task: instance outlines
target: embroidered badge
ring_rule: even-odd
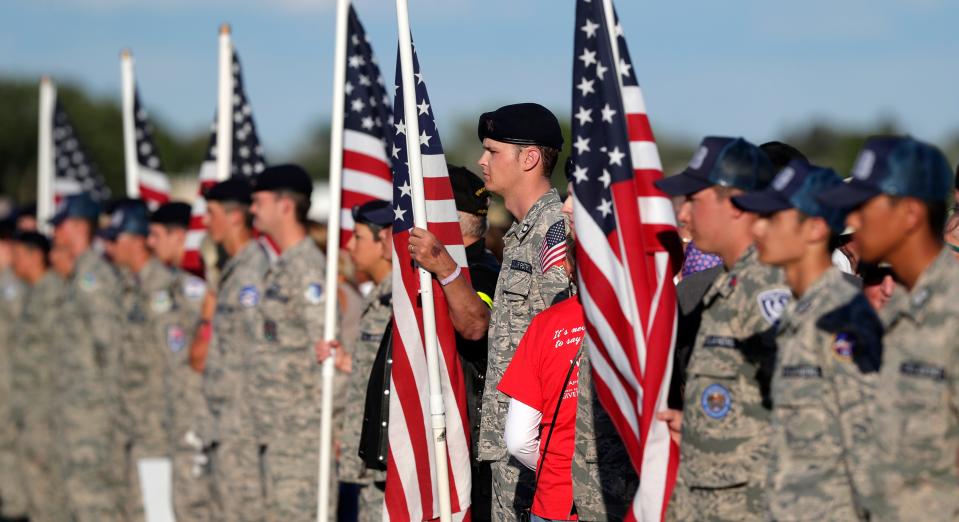
[[[515,259],[511,261],[510,268],[511,270],[515,270],[532,274],[532,265],[526,262]]]
[[[93,291],[98,287],[98,283],[96,275],[92,272],[86,272],[80,276],[79,283],[78,283],[80,288],[85,291]]]
[[[186,336],[183,329],[176,325],[172,325],[167,328],[167,343],[169,348],[175,353],[180,351],[186,346]]]
[[[704,340],[704,347],[733,348],[737,347],[737,342],[735,338],[731,337],[711,335],[707,335]]]
[[[725,386],[715,383],[706,387],[701,398],[701,405],[706,415],[714,419],[722,419],[729,413],[732,403],[731,393]]]
[[[323,296],[323,292],[322,287],[319,283],[310,283],[304,292],[304,297],[308,303],[315,305],[321,302]]]
[[[267,341],[274,342],[277,340],[277,325],[274,321],[270,320],[266,320],[263,324],[263,333],[264,337]]]
[[[782,370],[782,377],[787,378],[822,378],[822,367],[811,365],[793,365],[791,366],[784,366]]]
[[[946,377],[946,373],[945,368],[916,361],[908,361],[901,364],[900,369],[901,374],[919,378],[929,379],[935,381],[943,381]]]
[[[246,308],[250,308],[256,306],[259,302],[259,293],[257,289],[254,285],[248,285],[243,287],[239,291],[239,301],[240,305]]]
[[[152,296],[151,303],[151,308],[154,313],[161,314],[171,311],[172,306],[172,300],[168,291],[164,290],[154,292]]]
[[[833,350],[836,357],[841,360],[847,362],[851,361],[852,359],[854,347],[854,342],[850,335],[841,331],[840,333],[837,333],[833,344]]]
[[[758,302],[762,316],[770,325],[775,324],[791,300],[791,295],[789,291],[784,289],[775,289],[762,292],[757,297]]]
[[[202,297],[206,291],[206,285],[203,280],[195,277],[189,277],[184,281],[183,290],[186,297],[191,300],[196,300]]]

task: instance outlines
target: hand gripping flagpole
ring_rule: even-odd
[[[56,88],[49,77],[43,76],[40,81],[39,94],[38,150],[37,175],[38,180],[37,195],[37,216],[38,226],[42,232],[50,232],[51,228],[48,221],[53,215],[54,209],[54,194],[53,187],[54,169],[53,132],[53,122],[56,99]]]
[[[229,25],[224,23],[220,26],[219,39],[218,85],[218,97],[216,130],[217,134],[216,143],[216,175],[217,181],[224,181],[230,178],[232,157],[233,117],[233,97],[234,93],[233,78],[233,49],[231,41],[231,30]]]
[[[434,448],[440,517],[441,522],[450,522],[452,518],[446,436],[445,406],[443,398],[439,366],[439,350],[436,332],[432,274],[421,267],[418,269],[420,284],[420,297],[423,309],[424,342],[427,361],[429,384],[429,399]],[[412,42],[407,0],[396,0],[403,93],[404,113],[406,117],[406,131],[407,152],[412,193],[412,207],[415,227],[427,229],[427,223],[421,147],[418,138],[420,134],[417,109]]]
[[[333,341],[336,335],[338,270],[340,247],[341,193],[343,148],[344,104],[346,67],[347,27],[350,0],[338,0],[337,7],[333,85],[333,95],[330,148],[329,180],[330,184],[330,212],[327,225],[326,294],[324,328],[324,341]],[[331,354],[322,364],[321,376],[322,380],[318,496],[317,522],[327,522],[329,518],[330,489],[332,460],[332,418],[335,368],[334,364],[335,354]]]
[[[124,49],[120,55],[121,67],[122,122],[123,128],[123,145],[125,165],[126,195],[131,198],[136,198],[140,197],[139,184],[139,177],[135,135],[134,94],[135,90],[133,64],[133,57],[128,49]]]

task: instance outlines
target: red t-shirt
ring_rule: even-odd
[[[537,466],[539,479],[531,510],[533,514],[549,519],[576,520],[571,514],[573,499],[571,468],[575,442],[575,431],[578,389],[578,362],[570,376],[555,423],[545,459],[542,451],[548,437],[561,387],[585,334],[583,310],[578,298],[573,297],[551,306],[533,319],[498,387],[499,391],[533,408],[542,413],[540,447],[540,454]]]

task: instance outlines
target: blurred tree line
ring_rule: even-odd
[[[38,87],[35,81],[0,78],[0,193],[19,203],[35,199],[36,183]],[[95,98],[74,85],[62,84],[58,86],[58,98],[69,114],[82,143],[115,194],[122,194],[124,185],[121,116],[118,98]],[[824,120],[815,120],[787,129],[777,138],[798,147],[815,163],[834,167],[839,173],[849,173],[858,150],[868,135],[905,132],[892,118],[884,118],[868,128],[855,128]],[[194,175],[204,157],[209,137],[205,129],[186,135],[174,134],[155,110],[150,112],[160,157],[167,172]],[[300,163],[319,180],[328,179],[329,143],[329,122],[317,122],[287,158],[278,158],[274,151],[266,150],[266,157],[275,162],[292,161]],[[447,158],[450,163],[464,165],[479,174],[476,162],[482,151],[476,132],[475,115],[460,115],[450,129],[441,128]],[[697,145],[698,137],[680,137],[658,134],[657,141],[665,173],[672,174],[682,169]],[[940,144],[954,165],[959,156],[959,129]],[[553,175],[553,183],[565,193],[564,165],[570,149],[567,145]],[[569,117],[560,115],[567,144],[571,143]]]

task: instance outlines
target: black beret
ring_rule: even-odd
[[[282,191],[288,191],[301,194],[308,197],[312,194],[313,184],[309,175],[302,167],[292,164],[283,164],[269,167],[259,174],[252,178],[252,192],[269,191],[273,192]]]
[[[372,200],[352,208],[352,215],[355,223],[384,228],[392,226],[395,216],[390,202],[382,200]]]
[[[150,224],[157,224],[183,227],[188,229],[192,210],[190,205],[184,202],[168,202],[157,208],[150,216]]]
[[[250,205],[252,202],[252,187],[248,178],[241,176],[236,176],[216,184],[208,189],[204,196],[207,201],[229,202]]]
[[[481,142],[486,138],[502,142],[523,145],[537,145],[561,149],[564,141],[559,123],[555,115],[546,108],[538,104],[532,103],[522,103],[501,107],[495,111],[482,114],[479,119],[478,128],[478,136]]]
[[[22,244],[33,249],[40,250],[45,256],[49,254],[51,247],[50,240],[44,235],[40,233],[32,231],[18,231],[13,238],[14,241]]]
[[[470,170],[464,167],[447,164],[457,210],[466,213],[483,216],[487,215],[490,202],[490,196],[484,182]]]
[[[16,213],[18,218],[21,217],[27,216],[36,218],[37,214],[37,206],[35,202],[25,204],[18,208]]]

